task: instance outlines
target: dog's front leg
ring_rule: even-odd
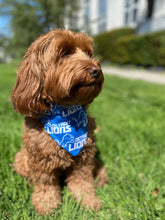
[[[40,175],[39,172],[33,172],[33,176],[34,190],[32,196],[32,203],[35,207],[36,211],[37,209],[38,214],[45,215],[46,213],[50,213],[50,214],[54,212],[54,209],[57,209],[58,207],[61,203],[61,190],[59,182],[59,178],[58,175],[55,174],[55,172],[49,173],[43,173],[43,171]]]
[[[87,208],[91,208],[97,210],[101,207],[99,200],[96,195],[95,191],[93,175],[92,171],[92,167],[90,166],[83,165],[83,166],[77,169],[71,168],[70,167],[67,173],[67,185],[69,189],[70,193],[71,191],[78,202],[79,201],[81,200],[81,204],[87,207]]]

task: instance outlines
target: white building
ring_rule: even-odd
[[[165,15],[165,0],[156,0],[155,3],[154,12],[153,16],[156,20],[156,18],[164,17]]]
[[[151,19],[146,20],[140,24],[138,29],[138,33],[143,34],[151,32],[162,31],[160,30],[165,30],[165,0],[154,0],[154,4],[153,11]]]
[[[91,34],[95,35],[104,31],[109,31],[117,28],[126,27],[131,27],[138,28],[138,33],[145,33],[159,30],[163,28],[165,29],[165,23],[160,25],[160,18],[165,17],[165,0],[154,0],[153,15],[151,20],[150,18],[150,24],[146,23],[147,5],[147,0],[82,0],[81,3],[79,12],[77,15],[77,20],[75,24],[75,29],[78,29],[82,31],[87,31]],[[68,24],[66,23],[66,28],[70,28]]]

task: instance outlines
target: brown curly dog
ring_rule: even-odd
[[[48,113],[53,103],[57,103],[60,106],[64,106],[68,107],[73,106],[85,106],[85,110],[91,102],[98,96],[102,88],[104,79],[99,62],[93,56],[93,40],[84,33],[74,33],[68,30],[54,30],[41,36],[30,46],[25,55],[19,69],[17,76],[16,84],[13,90],[12,99],[15,110],[25,116],[23,128],[23,148],[16,154],[15,158],[14,167],[17,173],[26,178],[34,185],[34,190],[32,196],[32,203],[39,214],[52,213],[61,203],[61,190],[60,177],[64,172],[66,176],[66,183],[70,192],[72,192],[77,201],[81,200],[82,205],[96,210],[100,208],[100,202],[95,193],[94,180],[94,175],[98,180],[97,184],[100,186],[107,182],[107,178],[105,172],[105,168],[99,164],[95,162],[94,157],[96,152],[94,135],[95,125],[95,120],[87,115],[88,125],[88,132],[85,144],[78,155],[74,156],[54,140],[46,130],[41,122],[41,117]]]

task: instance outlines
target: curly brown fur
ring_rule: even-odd
[[[76,33],[66,30],[54,30],[44,35],[39,38],[31,45],[26,53],[18,71],[16,84],[13,90],[12,99],[15,110],[21,114],[25,115],[25,119],[23,129],[23,148],[16,154],[14,166],[17,173],[26,178],[34,184],[34,190],[32,196],[32,202],[39,214],[51,213],[58,207],[61,202],[61,194],[60,177],[65,170],[66,176],[66,182],[69,189],[73,194],[78,202],[82,197],[81,203],[89,208],[98,209],[101,205],[95,193],[93,173],[98,179],[98,185],[102,185],[108,181],[103,167],[97,164],[95,169],[94,157],[96,152],[94,135],[95,123],[94,119],[88,116],[89,129],[88,130],[88,137],[84,147],[77,156],[73,156],[62,148],[50,137],[41,124],[40,117],[48,111],[51,103],[55,102],[60,105],[83,105],[88,106],[101,91],[103,83],[103,75],[98,61],[93,56],[93,40],[84,33]]]

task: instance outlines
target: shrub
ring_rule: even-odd
[[[141,65],[146,66],[150,65],[155,66],[159,65],[164,66],[165,64],[165,31],[154,33],[140,36],[138,35],[128,35],[122,36],[118,38],[114,41],[113,46],[112,45],[108,43],[104,50],[108,51],[106,52],[107,56],[105,58],[105,56],[101,54],[102,60],[107,60],[123,64],[131,63],[137,65]],[[96,50],[96,54],[98,52],[97,48]],[[97,36],[95,39],[97,40]],[[97,47],[97,42],[96,44]]]
[[[118,40],[116,44],[116,49],[114,53],[114,55],[111,60],[114,62],[119,62],[123,64],[126,63],[132,63],[136,65],[143,65],[145,66],[150,65],[154,66],[155,65],[165,65],[165,32],[159,32],[157,33],[149,34],[141,36],[134,36],[126,38],[123,37],[119,39]]]
[[[134,30],[131,28],[123,28],[121,29],[117,29],[110,32],[105,32],[98,35],[94,37],[95,47],[95,53],[103,60],[110,60],[111,58],[111,56],[116,49],[116,41],[122,37],[127,35],[129,36],[134,34]]]

